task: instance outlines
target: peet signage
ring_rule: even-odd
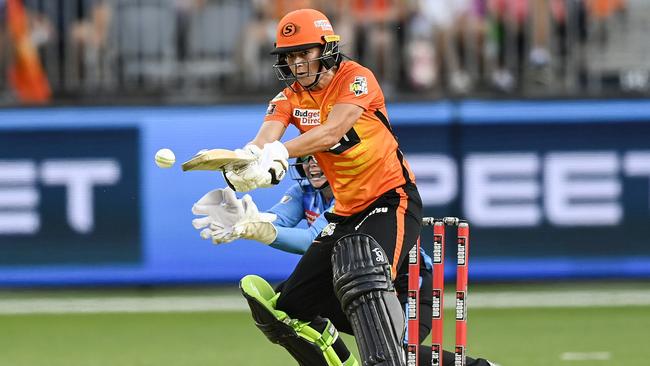
[[[574,259],[650,256],[646,238],[650,235],[650,228],[644,224],[650,220],[650,123],[635,122],[631,123],[618,122],[540,123],[460,125],[456,130],[447,125],[433,126],[401,126],[396,128],[407,157],[416,176],[426,213],[432,216],[463,216],[470,221],[477,245],[472,247],[472,258],[569,258]],[[429,136],[428,143],[422,144],[424,134]]]
[[[133,128],[103,129],[30,130],[0,131],[0,253],[0,266],[69,264],[82,265],[106,263],[138,263],[141,258],[140,228],[139,167],[138,130]]]

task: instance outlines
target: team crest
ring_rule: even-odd
[[[285,37],[289,37],[292,36],[298,32],[299,28],[296,24],[292,23],[288,23],[283,26],[281,34]]]
[[[355,81],[350,84],[350,90],[356,97],[360,96],[364,94],[368,94],[368,90],[367,81],[366,77],[362,76],[355,76]]]

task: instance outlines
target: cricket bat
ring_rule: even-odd
[[[237,155],[234,151],[223,149],[213,149],[200,152],[190,159],[182,164],[182,170],[185,171],[202,170],[215,171],[223,169],[228,164],[238,165],[239,164],[243,165],[253,160],[253,158],[243,158]]]

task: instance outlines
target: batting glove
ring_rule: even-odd
[[[227,167],[224,176],[227,182],[235,191],[246,192],[256,188],[266,188],[277,184],[285,177],[288,167],[288,151],[280,141],[275,141],[271,143],[264,144],[264,149],[261,150],[254,145],[247,145],[243,150],[256,158],[247,164],[242,166],[237,166]]]

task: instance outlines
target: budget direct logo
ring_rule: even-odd
[[[296,108],[293,112],[293,117],[298,119],[300,125],[320,125],[321,121],[320,120],[320,110],[314,109],[302,109]]]
[[[0,249],[4,253],[0,258],[0,265],[43,264],[59,264],[131,263],[140,261],[141,252],[140,247],[139,156],[139,131],[133,127],[120,129],[21,131],[0,132],[0,145],[7,148],[0,151]]]

